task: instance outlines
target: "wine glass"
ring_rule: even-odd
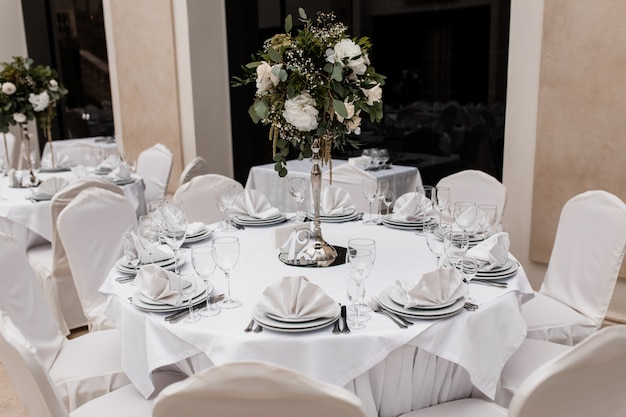
[[[372,267],[376,259],[376,244],[375,240],[368,238],[352,238],[348,240],[347,249],[349,251],[354,250],[365,249],[369,251],[372,257]],[[361,291],[362,293],[362,297],[360,302],[361,312],[370,312],[371,310],[367,303],[365,301],[365,288],[363,287]],[[355,291],[356,294],[356,288]]]
[[[132,232],[126,232],[123,236],[123,247],[126,263],[129,267],[136,271],[141,261],[135,242],[135,240]]]
[[[377,187],[378,187],[376,179],[363,179],[361,182],[362,189],[362,193],[364,197],[369,203],[369,216],[368,220],[363,221],[363,224],[372,225],[376,224],[376,221],[373,216],[372,208],[372,204],[376,197]]]
[[[450,194],[450,187],[435,187],[432,194],[432,202],[433,208],[439,215],[441,220],[445,214],[449,214]]]
[[[217,266],[224,272],[227,283],[227,293],[225,298],[217,304],[219,307],[228,309],[240,307],[242,302],[231,298],[230,285],[230,274],[232,270],[236,265],[239,259],[240,251],[239,239],[236,237],[229,236],[225,237],[216,238],[213,243],[214,249],[213,255]]]
[[[428,248],[436,257],[436,267],[439,268],[441,256],[443,255],[444,251],[444,239],[445,233],[451,231],[451,224],[430,224],[424,227],[424,232]]]
[[[497,206],[493,205],[485,204],[478,205],[477,222],[479,228],[478,232],[482,234],[483,240],[488,236],[490,232],[495,226],[497,219]]]
[[[288,188],[289,194],[293,197],[296,202],[296,216],[291,220],[298,222],[303,222],[306,217],[305,213],[302,209],[302,204],[305,198],[305,194],[306,182],[304,178],[297,177],[293,177],[288,179]]]
[[[157,232],[154,226],[151,218],[147,215],[142,215],[139,219],[137,231],[137,236],[140,243],[142,247],[149,255],[151,264],[155,263],[154,262],[153,257],[158,247],[159,243],[159,237]]]
[[[416,192],[417,206],[421,212],[415,215],[421,215],[425,219],[427,215],[433,208],[432,199],[433,191],[434,187],[428,185],[416,186]]]
[[[353,248],[348,250],[346,255],[347,259],[346,263],[348,267],[350,278],[356,285],[356,291],[357,301],[355,304],[355,314],[354,319],[351,323],[351,329],[356,330],[364,328],[365,325],[361,319],[361,305],[363,301],[361,297],[365,293],[360,289],[364,284],[364,280],[367,278],[373,262],[373,256],[372,252],[366,249],[359,248],[357,249]]]
[[[225,226],[223,230],[228,231],[238,230],[231,225],[230,210],[234,203],[237,196],[237,187],[233,184],[225,184],[219,186],[219,191],[218,196],[224,209],[225,214],[226,222]]]
[[[359,294],[357,294],[357,289],[356,284],[353,280],[349,279],[348,280],[346,291],[347,299],[352,303],[348,306],[348,310],[351,312],[355,311],[358,300],[361,300],[360,306],[361,310],[361,314],[360,317],[361,321],[367,321],[371,319],[370,313],[368,314],[371,310],[368,305],[368,304],[364,302],[365,298],[365,286],[361,286],[359,290]]]
[[[477,215],[477,207],[476,203],[472,202],[464,201],[455,202],[453,206],[453,214],[455,222],[459,228],[463,231],[467,233],[474,225],[476,221]]]
[[[468,286],[468,292],[466,298],[467,301],[472,302],[474,301],[469,292],[470,284],[471,280],[475,277],[479,268],[478,261],[473,257],[467,256],[463,256],[460,260],[457,266],[460,270]]]
[[[452,266],[456,267],[457,264],[462,257],[465,256],[469,246],[469,238],[467,233],[450,230],[444,234],[444,251]]]
[[[376,197],[378,200],[378,217],[375,223],[380,224],[382,221],[382,208],[383,200],[385,195],[389,189],[389,181],[385,179],[381,179],[377,181]]]
[[[199,313],[201,316],[208,317],[219,314],[221,310],[216,306],[212,304],[212,298],[210,295],[209,290],[210,280],[215,271],[216,267],[214,256],[214,247],[210,245],[208,246],[195,247],[191,251],[191,259],[193,267],[197,275],[205,281],[206,291],[207,296],[206,305]]]
[[[183,243],[186,236],[186,224],[184,212],[178,207],[170,203],[167,203],[164,210],[163,236],[166,244],[173,250],[175,259],[175,273],[178,274],[178,260],[179,250]]]
[[[395,192],[390,189],[384,194],[383,199],[383,203],[385,204],[386,208],[386,214],[389,215],[391,210],[391,206],[392,206],[395,200]]]
[[[180,277],[180,290],[180,296],[183,301],[188,303],[189,313],[183,322],[192,323],[198,321],[200,317],[195,311],[193,307],[193,298],[196,293],[197,289],[197,283],[193,276],[189,275],[185,275]]]
[[[163,207],[165,206],[165,200],[154,200],[150,201],[146,204],[147,211],[147,215],[151,217],[154,226],[157,231],[160,240],[162,233],[162,227],[165,219],[163,211]]]

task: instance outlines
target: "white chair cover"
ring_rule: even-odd
[[[605,191],[596,190],[585,192],[574,197],[565,204],[562,210],[551,256],[544,280],[537,297],[522,306],[522,311],[528,327],[528,337],[571,345],[575,344],[598,329],[604,320],[610,302],[626,248],[626,205],[617,197]]]
[[[17,169],[17,165],[19,154],[19,149],[17,145],[17,139],[11,132],[4,134],[0,133],[0,160],[4,160],[8,168]],[[8,152],[8,161],[7,158],[7,150]],[[4,147],[6,142],[6,148]]]
[[[184,381],[166,387],[155,400],[153,417],[167,417],[175,415],[183,415],[187,417],[247,417],[253,415],[257,417],[314,417],[325,416],[364,417],[365,415],[360,399],[343,388],[314,380],[294,371],[268,363],[251,361],[232,363],[207,369],[189,377]]]
[[[63,209],[82,191],[92,187],[105,189],[120,195],[124,195],[121,188],[104,179],[96,177],[87,177],[74,182],[53,196],[51,203],[52,243],[28,249],[29,260],[48,300],[63,334],[68,335],[70,329],[78,328],[87,324],[87,320],[83,312],[73,280],[64,247],[57,233],[56,220]]]
[[[531,373],[521,385],[512,400],[507,414],[504,408],[499,407],[493,403],[477,399],[456,401],[404,414],[402,417],[444,417],[466,416],[551,417],[557,416],[580,417],[598,416],[609,417],[623,417],[626,413],[626,402],[623,397],[626,387],[626,326],[618,325],[602,329],[574,347],[550,360]],[[493,412],[496,406],[499,412]]]
[[[242,185],[234,179],[218,174],[208,174],[195,177],[180,187],[175,193],[173,199],[174,203],[179,204],[185,213],[187,222],[200,221],[208,224],[221,221],[223,216],[222,212],[218,209],[216,204],[218,193],[217,186],[229,184],[234,184],[237,188],[239,192],[243,193],[244,189]]]
[[[185,167],[181,174],[179,178],[178,188],[192,179],[197,176],[209,174],[210,170],[208,162],[204,158],[197,156]]]
[[[0,277],[0,309],[11,318],[12,322],[32,347],[43,368],[50,376],[62,401],[70,411],[86,402],[130,383],[121,366],[121,339],[118,330],[111,330],[87,334],[71,340],[63,337],[31,269],[24,251],[11,237],[0,233],[0,261],[4,265]],[[9,366],[9,362],[5,362],[4,357],[0,359],[5,366]],[[30,413],[34,416],[42,414]]]
[[[162,144],[157,144],[139,153],[136,170],[138,175],[142,177],[145,184],[145,200],[148,202],[165,198],[173,163],[173,154]]]
[[[103,189],[91,188],[83,191],[68,204],[58,217],[57,222],[58,232],[64,246],[74,282],[84,313],[87,318],[90,330],[99,330],[112,327],[104,314],[106,296],[100,293],[98,289],[115,263],[123,254],[123,234],[135,228],[137,221],[133,206],[125,197]]]
[[[489,204],[498,206],[497,223],[500,223],[506,205],[507,195],[507,189],[500,181],[488,174],[478,170],[465,170],[450,175],[441,179],[436,186],[450,188],[450,203],[461,201],[471,201],[480,204]]]
[[[322,173],[322,188],[332,185],[336,186],[340,187],[346,190],[350,195],[355,204],[357,211],[367,213],[369,212],[369,203],[363,196],[361,182],[364,179],[376,179],[375,176],[361,169],[348,164],[343,164],[332,169],[332,184],[330,181],[330,171],[327,170]],[[373,211],[377,212],[377,204],[375,201],[372,206]]]

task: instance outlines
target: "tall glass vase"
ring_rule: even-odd
[[[315,241],[314,245],[309,248],[306,252],[311,259],[316,262],[318,267],[323,267],[331,265],[337,257],[337,252],[334,247],[325,242],[322,236],[320,221],[320,202],[322,175],[320,165],[321,160],[320,155],[320,150],[321,146],[319,137],[312,142],[312,150],[313,154],[312,158],[313,166],[311,172],[311,179],[314,216],[314,230],[313,230]]]

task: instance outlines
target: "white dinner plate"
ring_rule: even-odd
[[[267,317],[273,320],[278,321],[282,323],[308,323],[320,319],[324,319],[324,317],[308,318],[301,318],[297,317],[291,318],[282,317],[272,313],[266,312]],[[336,310],[332,317],[336,317],[340,312],[340,308],[337,303]],[[330,317],[325,317],[328,318]]]
[[[51,173],[66,172],[71,170],[71,168],[69,167],[60,167],[50,168],[52,167],[46,168],[42,167],[38,169],[40,173]]]
[[[321,318],[305,322],[301,322],[291,323],[275,320],[267,316],[266,312],[261,309],[259,305],[256,305],[253,309],[252,314],[253,318],[263,327],[280,332],[305,332],[319,329],[327,326],[333,323],[339,318],[340,314],[338,313],[335,317],[329,318]]]
[[[287,220],[285,214],[281,213],[278,215],[270,218],[264,219],[255,218],[247,215],[238,215],[234,217],[233,221],[238,224],[246,226],[263,226],[272,225],[276,224],[281,223]]]
[[[151,306],[164,306],[168,308],[175,307],[160,300],[156,300],[149,297],[139,291],[137,291],[133,296],[133,301],[135,297],[140,301],[145,304]],[[196,280],[196,290],[192,297],[192,304],[195,298],[200,297],[207,298],[205,297],[206,293],[205,282],[202,280]],[[208,294],[211,295],[214,289],[213,285],[209,283]],[[192,284],[187,283],[186,287]]]
[[[347,215],[329,216],[320,216],[320,222],[325,223],[339,223],[351,221],[358,219],[359,213],[355,212],[351,212],[353,213]],[[308,213],[307,216],[310,220],[314,218],[314,213]]]
[[[407,309],[392,300],[389,295],[394,286],[391,286],[381,291],[378,297],[380,303],[382,307],[390,311],[407,317],[425,319],[436,319],[449,317],[456,314],[463,309],[465,302],[465,298],[461,297],[452,304],[442,308],[434,309]]]
[[[115,267],[119,272],[132,275],[136,274],[139,271],[123,264],[125,264],[125,258],[122,258],[116,262]],[[175,264],[172,258],[161,262],[170,262],[161,265],[157,262],[154,264],[158,265],[167,270],[172,271],[175,269]],[[179,267],[185,263],[185,257],[179,256],[178,265]]]
[[[207,227],[205,231],[195,235],[189,236],[185,238],[184,243],[193,243],[198,242],[204,240],[208,238],[213,234],[214,230],[214,229]]]
[[[400,289],[395,286],[393,286],[389,292],[389,298],[400,306],[404,306],[408,300],[406,295]],[[420,305],[410,308],[413,309],[439,309],[447,307],[457,302],[457,300],[449,300],[451,301],[437,305]]]
[[[140,309],[145,311],[152,312],[166,313],[179,311],[185,309],[189,307],[189,303],[186,301],[182,303],[178,306],[166,305],[153,305],[147,304],[141,301],[137,296],[133,296],[133,305]],[[203,289],[203,293],[197,297],[193,298],[191,304],[193,306],[200,304],[206,301],[206,294]],[[135,295],[139,294],[137,292]]]
[[[391,220],[387,218],[383,217],[382,222],[385,226],[392,228],[404,230],[419,230],[423,229],[427,225],[433,224],[437,221],[433,218],[429,218],[426,222],[422,221],[410,222],[406,222]]]
[[[106,178],[107,180],[116,185],[124,185],[132,183],[135,181],[135,178],[131,177],[130,178],[124,179],[118,179]]]
[[[46,201],[51,200],[52,196],[53,195],[42,193],[38,193],[32,192],[30,196],[27,198],[29,199],[37,201]]]

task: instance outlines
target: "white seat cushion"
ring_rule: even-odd
[[[589,318],[560,302],[555,300],[548,296],[541,293],[536,293],[534,298],[522,305],[522,314],[527,324],[527,337],[533,339],[546,340],[567,345],[574,345],[591,334],[597,331],[595,323]]]
[[[70,417],[149,417],[152,415],[153,401],[144,399],[141,395],[131,384],[115,391],[93,400],[70,413]]]
[[[471,417],[501,417],[507,415],[507,410],[491,402],[479,399],[470,398],[443,403],[438,405],[413,411],[398,417],[452,417],[456,416]]]

